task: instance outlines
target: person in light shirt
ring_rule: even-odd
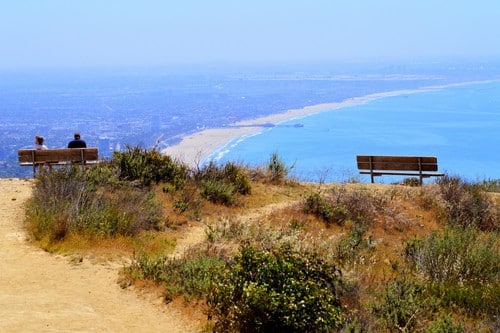
[[[39,150],[42,149],[47,149],[47,147],[44,143],[44,137],[42,136],[36,135],[35,138],[35,149]]]

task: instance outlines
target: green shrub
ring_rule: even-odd
[[[458,229],[454,230],[446,229],[443,234],[435,232],[424,238],[413,238],[406,245],[406,258],[425,274],[428,279],[434,281],[461,283],[467,282],[472,283],[489,283],[494,281],[499,278],[500,271],[498,265],[500,261],[500,252],[497,234],[493,233],[488,236],[483,236],[476,230],[469,228],[464,230]]]
[[[236,190],[231,184],[220,180],[205,180],[201,182],[201,187],[200,192],[201,196],[210,201],[217,204],[232,205],[234,204],[236,199],[235,194]]]
[[[340,282],[340,273],[335,266],[325,262],[314,253],[301,253],[293,251],[288,244],[269,251],[262,251],[248,245],[242,247],[238,256],[226,266],[225,272],[219,276],[207,299],[210,315],[215,321],[214,331],[221,332],[326,332],[340,326],[342,322],[342,309],[338,297]]]
[[[350,229],[348,234],[340,239],[336,246],[335,257],[340,263],[344,263],[351,262],[359,257],[359,252],[372,246],[370,240],[365,240],[363,237],[366,231],[366,226],[358,225],[354,224]]]
[[[401,277],[389,283],[384,290],[379,299],[378,304],[373,305],[372,312],[384,322],[385,327],[391,330],[398,330],[404,332],[410,332],[417,322],[419,313],[423,311],[425,304],[425,299],[423,293],[423,288],[419,285],[405,277]]]
[[[234,205],[237,201],[237,194],[245,195],[250,194],[251,190],[250,181],[243,167],[230,162],[223,165],[218,165],[214,162],[211,162],[193,174],[195,179],[199,183],[201,196],[214,203],[228,205]]]
[[[129,235],[135,234],[141,230],[158,228],[160,220],[160,210],[152,192],[132,187],[126,183],[114,182],[105,185],[102,175],[109,171],[100,166],[96,166],[99,170],[91,169],[87,172],[83,172],[77,168],[63,168],[41,175],[37,179],[33,195],[27,207],[27,219],[30,231],[37,240],[46,239],[50,241],[56,241],[62,239],[70,232],[100,236]]]
[[[416,177],[412,177],[408,178],[404,178],[403,181],[403,185],[414,187],[420,186],[420,179]]]
[[[346,221],[351,221],[357,224],[369,226],[374,222],[377,212],[381,210],[385,203],[381,198],[377,197],[369,192],[362,189],[348,190],[344,188],[334,188],[324,196],[319,193],[312,193],[306,197],[304,204],[304,211],[315,215],[322,219],[328,224],[335,223],[342,226]]]
[[[320,218],[324,221],[329,225],[334,223],[340,225],[341,225],[348,219],[349,213],[346,207],[342,205],[335,205],[323,197],[318,193],[312,193],[306,197],[304,204],[304,212],[312,214]]]
[[[484,187],[479,184],[471,184],[458,177],[445,176],[440,178],[437,182],[440,188],[442,197],[446,203],[448,218],[450,225],[458,227],[466,227],[473,226],[483,230],[497,230],[500,226],[500,213],[497,207],[495,206],[484,192]]]
[[[279,156],[277,152],[273,152],[271,155],[267,165],[268,177],[271,182],[275,183],[279,183],[283,181],[287,177],[289,173],[293,168],[295,166],[287,166],[283,160]]]
[[[493,321],[498,315],[498,310],[500,307],[500,283],[497,281],[493,283],[484,284],[465,284],[446,282],[438,282],[429,281],[427,284],[428,294],[438,299],[441,307],[446,307],[451,310],[459,308],[465,313],[482,318],[488,315]]]
[[[224,264],[218,256],[212,253],[196,252],[196,251],[178,258],[170,258],[166,256],[152,257],[143,253],[139,254],[128,269],[130,276],[136,279],[148,279],[162,284],[165,288],[167,292],[167,298],[171,299],[176,296],[183,295],[186,299],[195,298],[200,299],[206,296],[211,288],[216,275],[219,273]]]
[[[446,229],[443,234],[435,232],[424,238],[414,238],[407,243],[405,249],[407,259],[428,279],[427,287],[430,294],[439,299],[442,306],[451,307],[459,307],[473,315],[486,314],[495,315],[496,309],[500,308],[500,285],[499,280],[500,270],[498,264],[500,260],[498,236],[494,232],[488,236],[481,235],[478,231],[471,228],[454,230]]]
[[[140,181],[143,185],[148,186],[154,183],[165,182],[172,183],[177,188],[183,187],[188,177],[188,167],[175,161],[169,156],[163,155],[155,149],[149,150],[138,147],[127,146],[125,151],[121,152],[114,152],[112,162],[118,170],[118,176],[120,180],[135,181]]]
[[[432,323],[427,327],[425,332],[428,333],[461,333],[465,332],[464,326],[460,324],[454,325],[451,316],[447,315],[440,318]]]

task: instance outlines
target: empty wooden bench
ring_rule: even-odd
[[[61,148],[59,149],[43,149],[39,150],[33,149],[18,149],[18,158],[20,166],[29,166],[33,167],[33,174],[36,175],[36,167],[40,168],[47,164],[50,168],[55,165],[63,165],[74,164],[85,165],[89,163],[96,163],[98,160],[98,148]]]
[[[424,156],[380,156],[358,155],[357,158],[357,166],[360,171],[360,174],[369,174],[371,177],[371,182],[374,183],[374,177],[384,175],[409,176],[418,177],[421,185],[423,182],[423,178],[438,176],[443,176],[444,174],[438,172],[438,165],[436,157]]]

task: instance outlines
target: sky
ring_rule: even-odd
[[[349,61],[375,61],[397,59],[417,60],[424,58],[464,58],[483,57],[500,59],[500,0],[421,0],[415,1],[393,0],[131,0],[13,0],[0,2],[0,69],[120,66],[164,66],[180,64],[227,63],[303,63]]]

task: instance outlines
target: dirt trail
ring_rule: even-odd
[[[120,263],[93,263],[88,260],[72,262],[71,258],[51,255],[35,247],[27,241],[22,226],[24,216],[23,205],[31,194],[33,182],[29,180],[9,179],[0,179],[0,332],[175,332],[196,332],[200,330],[192,325],[179,311],[163,304],[161,299],[153,299],[149,296],[144,296],[132,289],[121,289],[117,282]]]

